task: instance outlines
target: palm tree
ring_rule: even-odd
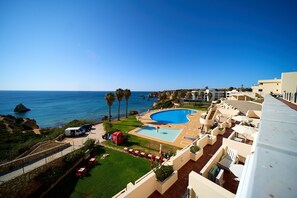
[[[124,95],[123,90],[124,89],[118,88],[115,93],[118,101],[118,120],[120,120],[120,103]]]
[[[126,102],[126,119],[128,116],[128,102],[129,98],[131,95],[131,91],[129,89],[125,89],[123,92]]]
[[[105,99],[109,107],[109,122],[111,122],[111,107],[115,99],[115,97],[114,93],[110,92],[105,95]]]

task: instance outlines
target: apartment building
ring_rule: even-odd
[[[263,97],[267,94],[271,94],[282,95],[284,99],[293,103],[297,103],[297,72],[285,72],[281,74],[281,79],[261,80],[258,81],[258,85],[254,86],[252,86],[253,93],[261,95]]]

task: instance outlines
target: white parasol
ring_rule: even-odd
[[[251,122],[252,120],[252,119],[246,116],[236,116],[232,117],[233,120],[241,122]]]
[[[253,127],[241,125],[235,125],[232,129],[236,132],[241,134],[245,136],[245,137],[248,136],[254,137],[255,135],[255,133],[259,132],[257,131],[259,130]]]

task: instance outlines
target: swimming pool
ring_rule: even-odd
[[[169,124],[182,124],[188,122],[189,120],[187,117],[187,115],[192,113],[196,113],[196,111],[195,110],[183,109],[175,109],[177,110],[172,110],[164,111],[152,114],[150,117],[154,120],[158,122],[158,123]]]
[[[182,130],[183,129],[177,129],[159,128],[157,131],[156,127],[150,126],[146,126],[136,131],[139,135],[140,134],[151,137],[167,141],[171,142],[175,141],[176,137],[179,135]]]

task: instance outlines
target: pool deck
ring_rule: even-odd
[[[201,115],[205,111],[195,110],[198,112],[188,115],[189,122],[182,124],[165,124],[159,123],[151,119],[150,116],[155,113],[164,111],[169,110],[184,109],[182,108],[173,108],[171,109],[167,109],[151,111],[144,114],[140,116],[138,116],[138,120],[142,122],[145,126],[155,126],[155,127],[159,126],[160,128],[177,129],[183,129],[179,135],[177,137],[174,142],[170,142],[163,140],[143,135],[136,132],[137,131],[142,128],[137,128],[129,132],[131,134],[144,138],[160,142],[161,143],[172,145],[182,148],[192,143],[192,140],[185,139],[183,138],[184,136],[188,137],[195,138],[199,137],[200,133],[200,129],[199,129],[201,125],[199,119]]]

